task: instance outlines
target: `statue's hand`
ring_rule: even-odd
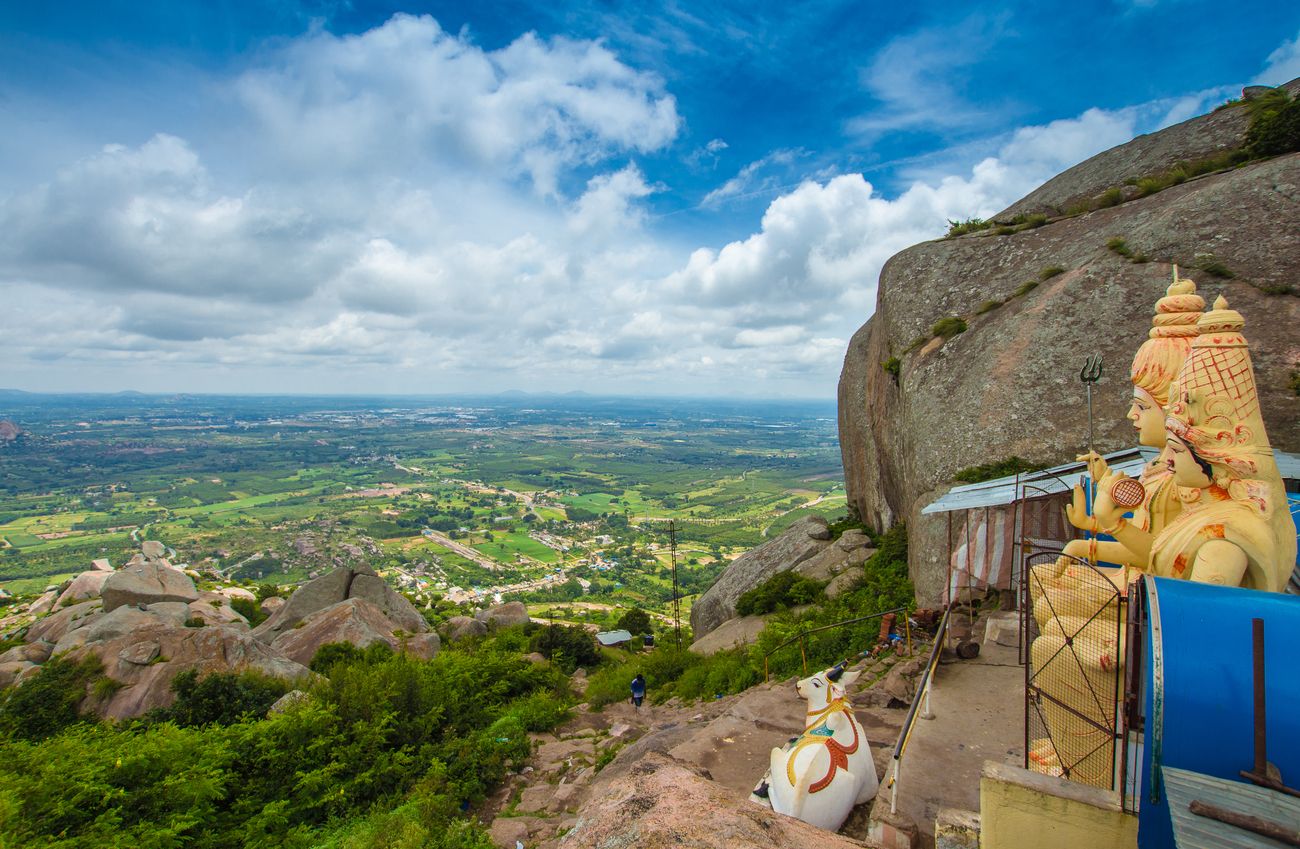
[[[1076,461],[1087,463],[1090,476],[1094,481],[1098,481],[1110,472],[1107,461],[1100,455],[1094,451],[1090,451],[1085,454],[1077,456]]]
[[[1082,485],[1076,484],[1073,489],[1073,495],[1071,503],[1065,507],[1067,520],[1075,527],[1088,532],[1095,532],[1096,528],[1094,517],[1088,515],[1086,497]]]
[[[1113,528],[1130,508],[1123,507],[1116,504],[1111,495],[1111,490],[1117,481],[1129,478],[1121,472],[1108,472],[1105,476],[1097,480],[1096,495],[1093,506],[1093,517],[1098,528]]]

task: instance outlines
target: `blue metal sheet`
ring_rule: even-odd
[[[1175,845],[1162,772],[1164,767],[1174,767],[1225,779],[1238,780],[1240,771],[1253,768],[1252,617],[1265,621],[1268,759],[1279,767],[1284,781],[1300,785],[1300,677],[1296,673],[1296,647],[1300,645],[1300,597],[1282,594],[1147,577],[1147,610],[1159,627],[1148,629],[1146,722],[1143,752],[1139,845],[1143,849],[1172,849]]]

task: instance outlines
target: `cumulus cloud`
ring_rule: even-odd
[[[600,43],[523,37],[489,52],[423,18],[401,16],[356,37],[313,32],[262,55],[257,66],[211,84],[236,143],[205,147],[205,137],[159,133],[127,145],[109,144],[0,198],[0,356],[16,382],[34,362],[72,388],[423,392],[506,388],[828,395],[850,335],[872,312],[880,268],[898,250],[943,233],[947,220],[994,213],[1059,171],[1162,120],[1175,105],[1087,113],[1009,135],[995,155],[972,165],[915,173],[907,190],[887,197],[860,173],[806,179],[770,202],[755,232],[726,244],[706,246],[658,231],[645,210],[662,187],[637,163],[666,150],[680,130],[675,102],[660,80],[625,64]],[[712,204],[756,190],[774,191],[774,173],[798,165],[798,151],[778,151],[746,166],[711,194]],[[716,138],[697,150],[701,169],[727,147]],[[895,112],[905,126],[921,116]]]
[[[561,170],[576,164],[592,164],[619,150],[652,151],[673,140],[680,124],[675,103],[656,76],[630,69],[600,43],[559,38],[545,42],[530,32],[498,51],[484,51],[460,36],[447,34],[433,18],[397,15],[383,26],[358,35],[338,36],[320,30],[293,43],[265,66],[245,72],[235,85],[236,95],[256,118],[268,162],[309,173],[361,170],[370,174],[378,164],[397,174],[413,167],[423,170],[430,160],[526,174],[540,193],[555,194]]]

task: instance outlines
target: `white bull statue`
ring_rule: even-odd
[[[878,777],[866,737],[846,697],[846,690],[859,676],[859,672],[845,672],[842,664],[796,682],[796,690],[808,703],[805,730],[785,747],[772,749],[768,775],[754,790],[751,800],[824,829],[838,831],[854,806],[873,799],[878,789]]]

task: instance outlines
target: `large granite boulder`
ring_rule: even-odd
[[[189,628],[152,623],[116,638],[89,643],[70,652],[68,657],[73,663],[93,654],[103,662],[105,674],[122,685],[109,699],[97,708],[102,717],[118,719],[138,716],[154,708],[170,705],[175,699],[169,685],[179,672],[195,669],[201,676],[214,673],[238,673],[252,669],[273,677],[302,682],[312,675],[304,666],[294,662],[247,633],[221,627]]]
[[[199,600],[189,604],[189,617],[191,621],[200,622],[205,625],[222,625],[242,629],[248,628],[248,621],[230,606],[231,598],[242,598],[242,596],[230,596],[224,592],[203,592]]]
[[[305,666],[309,664],[321,646],[330,643],[346,642],[362,648],[381,641],[396,649],[400,647],[394,625],[378,606],[363,598],[351,598],[309,615],[297,626],[278,636],[271,646],[289,659]]]
[[[1300,321],[1300,296],[1293,271],[1300,266],[1300,228],[1295,227],[1295,200],[1300,182],[1300,154],[1289,154],[1198,178],[1149,196],[1005,236],[992,231],[915,245],[889,259],[880,276],[875,313],[849,343],[839,384],[839,432],[849,503],[877,531],[906,520],[909,534],[909,571],[921,604],[935,603],[942,593],[947,563],[946,516],[923,516],[922,509],[947,489],[958,469],[1017,456],[1046,465],[1070,460],[1086,448],[1089,421],[1078,375],[1084,353],[1100,353],[1107,373],[1093,391],[1095,446],[1101,453],[1132,446],[1136,437],[1125,415],[1130,402],[1129,363],[1150,328],[1154,305],[1171,281],[1172,263],[1197,283],[1208,304],[1221,292],[1245,318],[1262,408],[1273,447],[1300,453],[1300,400],[1290,384],[1300,353],[1294,329]],[[1056,177],[1006,213],[1054,208],[1166,167],[1169,160],[1240,143],[1240,110],[1226,110],[1124,144]],[[930,334],[935,322],[954,315],[965,320],[969,329],[945,341]],[[1106,246],[1116,236],[1150,262],[1135,263]],[[1232,279],[1220,279],[1200,270],[1212,260],[1228,270]],[[882,368],[893,357],[900,362],[896,376]],[[1065,272],[1042,279],[1049,267]]]
[[[690,619],[693,632],[697,640],[736,615],[735,603],[743,593],[758,586],[778,573],[791,570],[831,545],[826,520],[819,516],[809,516],[795,523],[778,537],[736,558],[709,589],[692,606]]]
[[[635,762],[627,772],[593,784],[589,800],[581,807],[575,827],[563,838],[564,849],[594,849],[618,846],[649,848],[690,846],[699,849],[781,849],[798,846],[814,846],[824,849],[860,849],[860,843],[752,803],[735,792],[712,781],[694,769],[670,757],[651,751]]]
[[[252,632],[266,642],[272,642],[312,614],[354,597],[368,601],[380,609],[385,617],[399,629],[413,634],[427,632],[429,628],[423,616],[405,597],[393,590],[367,566],[362,565],[355,568],[341,567],[298,588],[283,606]]]
[[[488,608],[475,614],[477,620],[489,626],[503,627],[526,624],[530,619],[527,607],[521,602],[513,601]]]
[[[115,608],[85,628],[85,642],[107,641],[117,639],[145,629],[156,627],[183,627],[189,616],[189,607],[181,602],[162,602],[147,606],[123,606]]]
[[[60,608],[100,596],[104,585],[112,573],[98,570],[91,570],[83,572],[75,577],[59,596],[55,607]]]
[[[187,604],[198,599],[199,595],[192,580],[189,576],[160,560],[135,558],[128,565],[109,575],[102,588],[101,595],[106,613],[122,605],[149,604],[161,602],[182,602]]]
[[[482,622],[474,618],[466,616],[457,616],[449,618],[442,626],[443,635],[450,642],[456,642],[466,638],[485,635],[488,627]]]
[[[44,663],[52,655],[53,643],[38,641],[13,647],[0,654],[0,663],[19,662],[26,662],[38,664]]]
[[[102,602],[97,598],[63,608],[37,621],[30,626],[25,636],[26,641],[30,643],[41,641],[56,643],[68,632],[84,626],[103,615]]]
[[[708,655],[739,646],[748,645],[756,641],[766,625],[767,615],[751,615],[729,619],[690,645],[689,650],[695,654]]]

